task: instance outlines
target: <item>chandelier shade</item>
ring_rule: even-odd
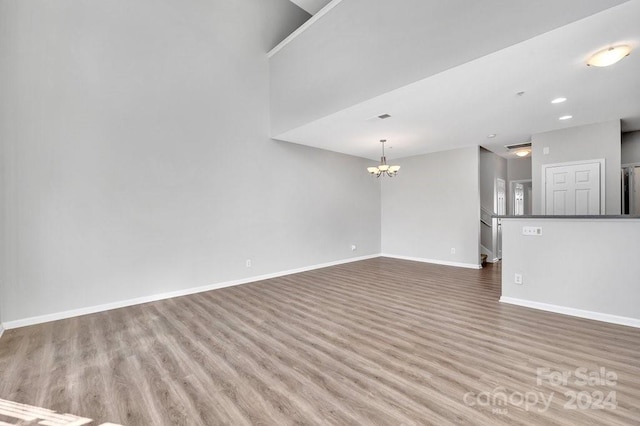
[[[391,166],[386,163],[386,159],[384,151],[384,143],[387,141],[384,139],[380,140],[382,147],[382,154],[380,162],[378,166],[367,167],[367,171],[371,174],[379,178],[380,176],[385,175],[391,177],[396,176],[398,171],[400,170],[400,166],[395,165]]]

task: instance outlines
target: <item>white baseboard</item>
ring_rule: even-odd
[[[600,321],[610,323],[638,328],[640,328],[640,319],[625,317],[609,314],[573,308],[537,302],[526,300],[507,297],[500,297],[500,302],[520,306],[546,311],[577,317]]]
[[[9,321],[3,324],[6,330],[43,323],[120,308],[198,293],[244,284],[265,280],[308,271],[343,264],[374,258],[380,257],[380,254],[363,256],[304,267],[295,269],[219,283],[193,288],[158,294],[93,306],[44,315]]]
[[[0,338],[1,338],[3,334],[5,329],[4,328],[3,324],[1,322],[0,324]]]
[[[386,257],[404,260],[414,261],[418,262],[435,264],[474,269],[482,269],[482,264],[475,264],[455,262],[441,260],[420,258],[414,257],[405,256],[389,254],[384,253],[379,256]]]

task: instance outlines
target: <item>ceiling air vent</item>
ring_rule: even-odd
[[[527,148],[531,147],[532,143],[530,142],[526,142],[524,143],[515,144],[509,145],[505,145],[505,148],[512,150],[518,149]]]

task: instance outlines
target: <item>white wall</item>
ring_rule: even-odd
[[[624,0],[538,0],[534,2],[527,0],[485,0],[481,1],[451,0],[441,2],[418,0],[386,1],[380,0],[344,0],[274,55],[270,60],[271,88],[272,135],[277,136],[295,128],[388,92],[513,45],[621,3]],[[501,13],[487,13],[494,10]]]
[[[507,184],[507,160],[480,146],[479,159],[480,174],[479,172],[480,202],[483,209],[491,214],[497,214],[497,194],[496,179],[503,179]],[[499,258],[499,254],[492,251],[497,249],[494,245],[494,229],[486,223],[481,222],[480,227],[481,231],[480,236],[481,251],[489,257],[490,261]],[[506,188],[508,194],[508,184]]]
[[[507,183],[508,174],[507,165],[508,164],[506,159],[500,156],[496,155],[495,154],[496,172],[496,178],[499,178],[503,180]]]
[[[269,140],[268,50],[308,17],[287,0],[182,1],[118,0],[103,2],[76,0],[43,1],[0,2],[0,94],[0,138],[3,142],[2,166],[6,179],[2,188],[7,200],[2,230],[5,253],[1,299],[2,321],[10,321],[324,263],[380,252],[380,186],[366,172],[367,160]],[[253,259],[253,268],[245,267],[245,259]]]
[[[479,153],[479,165],[480,169],[479,173],[480,199],[481,207],[490,212],[494,213],[495,178],[495,154],[481,147]]]
[[[638,289],[640,240],[629,236],[640,236],[640,219],[503,219],[502,297],[517,303],[549,310],[615,322],[630,323],[640,326],[640,293]],[[522,226],[542,226],[542,236],[522,236]],[[515,285],[514,280],[516,272],[523,275],[523,285]],[[626,321],[615,317],[631,318],[636,321]]]
[[[495,154],[481,147],[479,148],[479,177],[480,199],[480,204],[483,209],[490,213],[494,213],[495,175]],[[493,255],[493,231],[491,226],[481,221],[480,226],[480,236],[481,252],[488,255],[490,261],[498,257]]]
[[[1,130],[0,131],[0,337],[4,331],[2,321],[3,316],[2,312],[5,301],[5,296],[6,264],[5,260],[6,222],[7,199],[6,186],[6,169],[4,161],[5,155],[5,138],[1,137]],[[0,130],[4,127],[5,123],[4,114],[4,110],[0,109]],[[0,39],[0,52],[2,52],[3,41]],[[0,99],[0,108],[2,108],[3,103]],[[2,66],[0,61],[0,70]],[[0,81],[0,88],[2,84]]]
[[[480,150],[480,194],[481,206],[486,210],[490,212],[497,213],[496,206],[496,179],[499,178],[507,182],[507,160],[486,149],[481,147]]]
[[[621,212],[620,176],[621,162],[621,133],[619,120],[574,127],[532,135],[532,171],[533,197],[533,215],[542,214],[541,199],[542,165],[585,160],[605,159],[605,187],[606,197],[605,202],[606,214],[617,215]],[[549,147],[549,155],[543,154],[543,147]]]
[[[531,156],[524,158],[511,159],[507,160],[508,181],[519,180],[528,180],[532,179],[532,161]]]
[[[277,136],[293,129],[367,100],[505,48],[619,4],[625,0],[536,0],[510,0],[507,4],[502,0],[448,0],[444,2],[417,0],[388,1],[380,0],[344,0],[275,54],[270,61],[272,98],[271,103],[272,135]]]
[[[622,164],[627,164],[640,163],[640,131],[636,131],[632,132],[622,133],[621,158]]]
[[[382,178],[382,252],[387,255],[433,260],[439,262],[478,266],[479,262],[479,231],[480,205],[478,184],[479,166],[479,150],[477,146],[394,160],[390,163],[401,165],[401,169],[396,178]],[[456,248],[456,254],[451,254],[451,248]]]
[[[532,180],[532,160],[530,154],[528,157],[522,158],[512,158],[507,160],[507,189],[508,193],[507,202],[507,210],[508,214],[513,215],[515,210],[511,184],[512,181]],[[525,184],[524,205],[524,214],[532,214],[532,194],[531,183]]]

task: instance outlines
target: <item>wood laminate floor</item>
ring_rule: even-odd
[[[640,425],[640,330],[500,304],[500,269],[495,265],[481,271],[378,258],[224,289],[8,331],[0,340],[0,398],[106,422],[128,425],[277,425],[302,424],[403,425],[419,424],[530,425]],[[583,384],[582,376],[589,376],[590,383]]]

